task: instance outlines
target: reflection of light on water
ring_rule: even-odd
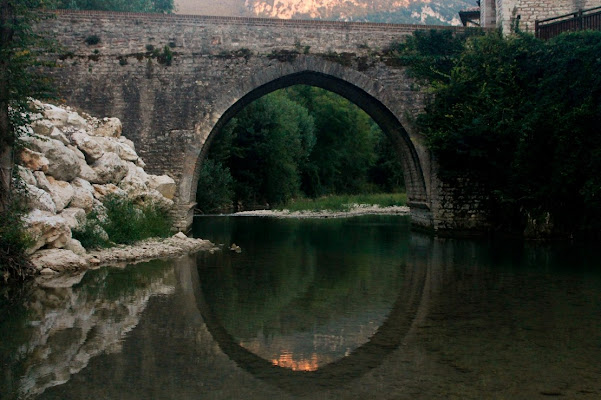
[[[294,370],[295,371],[316,371],[319,367],[319,363],[317,354],[313,353],[310,359],[305,359],[295,360],[292,352],[284,351],[278,358],[271,361],[273,365]]]

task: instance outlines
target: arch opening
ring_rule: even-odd
[[[342,79],[325,73],[305,70],[300,72],[288,74],[272,80],[253,89],[237,100],[225,111],[211,128],[210,132],[203,144],[195,161],[194,173],[190,185],[189,199],[190,203],[194,203],[197,190],[198,179],[202,165],[213,142],[232,119],[247,106],[264,96],[280,89],[284,89],[297,85],[303,85],[317,87],[336,94],[346,99],[364,111],[380,128],[391,140],[393,146],[400,157],[409,204],[427,208],[428,195],[426,182],[418,153],[409,135],[396,116],[380,101],[361,88]]]

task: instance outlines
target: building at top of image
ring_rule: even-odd
[[[536,22],[558,17],[563,17],[552,21],[548,21],[540,24],[549,24],[562,25],[564,30],[601,29],[601,0],[479,0],[479,6],[459,12],[463,25],[468,26],[480,26],[484,28],[500,28],[504,33],[508,33],[518,28],[523,31],[535,33],[536,29]],[[582,15],[578,16],[580,11],[584,11]]]

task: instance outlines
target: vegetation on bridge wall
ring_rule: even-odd
[[[478,181],[492,196],[493,221],[499,229],[524,232],[526,236],[540,237],[598,231],[601,225],[601,75],[601,31],[565,34],[546,42],[522,33],[506,37],[497,32],[458,38],[444,32],[418,32],[406,44],[397,46],[398,56],[410,66],[413,74],[431,87],[434,96],[417,122],[441,165],[441,177],[445,180],[468,176]]]
[[[63,9],[90,10],[113,11],[136,12],[145,12],[172,13],[175,9],[174,0],[55,0],[56,8]]]

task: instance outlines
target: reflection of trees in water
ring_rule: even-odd
[[[399,264],[407,254],[406,227],[395,229],[384,218],[364,218],[321,221],[258,220],[230,219],[230,231],[222,230],[220,237],[225,243],[235,242],[243,247],[243,253],[232,257],[229,253],[207,258],[199,264],[203,291],[224,327],[234,336],[241,339],[252,339],[260,332],[267,336],[292,334],[310,330],[317,326],[324,326],[351,312],[359,314],[372,308],[389,309],[402,279]],[[203,218],[204,228],[209,231],[212,220]]]
[[[80,284],[69,288],[44,289],[39,287],[32,288],[24,307],[27,325],[19,327],[22,334],[20,346],[11,348],[16,354],[13,365],[7,367],[20,374],[9,378],[14,381],[20,376],[19,388],[11,388],[13,392],[20,392],[26,399],[43,393],[47,388],[65,383],[74,375],[86,367],[92,358],[103,353],[119,352],[125,335],[136,327],[150,297],[156,295],[173,293],[175,281],[172,270],[161,261],[118,270],[106,268],[88,272]],[[12,383],[6,382],[7,388]]]

